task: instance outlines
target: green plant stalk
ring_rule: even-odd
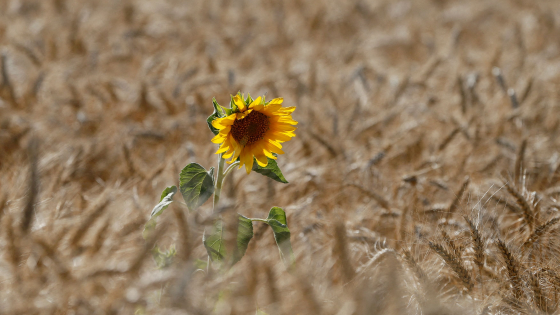
[[[267,220],[266,219],[254,218],[250,218],[251,221],[258,221],[263,222],[267,224],[269,224]]]
[[[235,162],[226,169],[224,170],[225,163],[225,159],[220,154],[219,161],[217,175],[215,186],[213,202],[213,213],[216,213],[221,193],[223,182],[229,173],[234,170],[237,165],[239,165],[239,161]]]
[[[226,169],[224,170],[225,163],[225,159],[223,158],[223,154],[220,154],[219,159],[218,168],[216,177],[214,193],[213,202],[213,213],[216,213],[221,193],[223,182],[226,177],[239,163],[239,161],[235,162]],[[207,274],[209,270],[210,260],[210,256],[208,256],[207,267]]]
[[[225,180],[225,179],[230,172],[235,169],[236,166],[241,162],[237,161],[235,162],[226,169],[224,173],[223,180]]]
[[[224,168],[225,160],[222,156],[224,155],[220,153],[219,157],[219,161],[216,180],[213,201],[213,213],[215,213],[216,212],[220,197],[224,175]]]
[[[225,161],[222,156],[224,154],[220,154],[219,156],[219,160],[217,173],[216,177],[214,193],[213,200],[213,209],[212,213],[216,213],[217,207],[219,202],[221,191],[224,175],[222,174],[223,172]],[[208,255],[206,268],[206,272],[208,275],[210,264],[210,255]]]

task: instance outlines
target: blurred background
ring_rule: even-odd
[[[449,0],[250,1],[108,0],[0,0],[0,314],[445,314],[450,310],[472,314],[522,312],[507,297],[507,276],[494,243],[499,237],[518,249],[543,224],[556,215],[559,172],[560,1],[494,0],[453,1]],[[205,272],[206,253],[201,240],[212,202],[205,203],[196,214],[188,212],[179,195],[157,224],[166,227],[157,240],[160,249],[175,245],[178,253],[170,264],[158,269],[142,238],[142,228],[165,186],[178,185],[178,174],[187,163],[196,162],[207,168],[218,165],[206,119],[212,112],[212,97],[225,106],[236,92],[284,98],[284,106],[297,106],[293,116],[299,122],[296,138],[286,144],[278,162],[289,184],[278,183],[254,173],[234,172],[224,187],[225,200],[247,217],[265,217],[273,205],[286,209],[298,270],[289,273],[281,262],[271,231],[264,224],[254,223],[255,235],[243,260],[227,273]],[[478,286],[465,292],[456,271],[430,248],[428,241],[440,238],[443,230],[460,247],[458,258]],[[540,278],[541,298],[533,290],[515,298],[530,310],[554,314],[560,282],[548,273]],[[473,217],[485,240],[487,274],[476,277],[468,226],[461,216]],[[558,268],[549,264],[558,258],[558,230],[553,229],[537,263],[518,253],[528,273]],[[432,280],[430,303],[422,303],[422,273]],[[520,194],[532,212],[528,215],[515,196],[506,192],[504,181]]]

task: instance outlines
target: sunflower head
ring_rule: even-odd
[[[281,143],[291,140],[295,133],[297,122],[293,120],[291,114],[296,107],[282,107],[283,98],[277,98],[266,103],[264,96],[253,100],[249,94],[246,99],[240,92],[236,95],[231,97],[230,108],[224,108],[214,103],[216,117],[211,121],[211,125],[215,130],[216,135],[211,141],[221,145],[215,154],[222,154],[225,159],[231,158],[230,164],[239,159],[241,168],[244,164],[248,175],[252,169],[254,161],[261,167],[267,167],[269,159],[275,160],[277,154],[283,154]]]

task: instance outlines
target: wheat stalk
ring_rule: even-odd
[[[520,265],[511,253],[507,246],[502,240],[498,239],[497,244],[498,247],[506,265],[507,275],[508,273],[508,279],[511,284],[514,297],[519,300],[523,297],[523,293],[520,270]]]
[[[465,287],[469,291],[471,291],[474,285],[473,285],[471,277],[468,272],[459,259],[445,250],[444,246],[430,242],[429,243],[430,248],[443,258],[446,263],[457,275],[462,282]]]

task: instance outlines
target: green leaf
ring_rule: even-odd
[[[166,188],[164,190],[161,195],[159,204],[155,206],[151,213],[151,217],[158,216],[165,210],[172,201],[172,199],[174,195],[177,191],[177,187],[173,185]]]
[[[220,219],[215,222],[210,235],[204,234],[203,239],[203,243],[212,261],[222,262],[230,258],[230,254],[226,252],[225,240],[224,239],[223,220]],[[237,262],[244,256],[249,242],[253,236],[253,228],[251,220],[243,216],[238,214],[238,228],[236,238],[236,247],[231,258],[231,266]]]
[[[170,266],[177,252],[176,253],[175,245],[171,245],[168,250],[166,250],[162,251],[157,245],[152,249],[152,255],[155,261],[156,265],[158,269],[162,269],[167,267]]]
[[[212,103],[213,103],[214,111],[207,119],[207,123],[211,131],[216,135],[219,133],[219,130],[215,128],[212,124],[212,120],[213,121],[217,118],[222,118],[228,115],[226,109],[218,104],[215,98],[213,98]]]
[[[203,243],[212,261],[223,261],[226,256],[226,251],[224,242],[223,237],[223,223],[221,219],[220,219],[215,222],[210,235],[206,235],[206,230],[203,236]]]
[[[156,219],[169,205],[172,201],[174,195],[177,191],[177,186],[172,186],[165,188],[160,197],[160,202],[152,209],[151,216],[149,220],[145,225],[144,230],[142,234],[144,239],[148,239],[155,229],[156,225]]]
[[[256,314],[257,315],[268,315],[268,313],[264,312],[262,309],[258,308],[257,307]]]
[[[269,225],[272,229],[274,234],[275,240],[278,246],[280,253],[282,259],[287,266],[291,266],[295,262],[295,258],[292,249],[290,239],[291,234],[289,229],[287,225],[287,221],[285,213],[283,209],[278,207],[273,207],[270,211],[268,216],[267,221]]]
[[[259,166],[256,160],[254,161],[253,165],[252,170],[260,174],[268,177],[276,181],[283,183],[288,183],[288,182],[284,177],[276,161],[272,159],[268,158],[268,162],[267,166],[263,167]]]
[[[207,200],[214,193],[213,172],[214,168],[211,168],[209,172],[208,172],[200,165],[196,163],[190,163],[180,172],[180,190],[189,210],[191,211],[195,210]]]
[[[253,227],[252,222],[249,218],[239,215],[239,221],[237,235],[236,240],[237,238],[237,247],[233,255],[233,260],[232,264],[234,264],[241,259],[244,255],[247,249],[249,243],[253,236]]]
[[[207,260],[195,259],[197,260],[194,260],[193,264],[196,269],[200,269],[205,270],[207,267]]]
[[[146,224],[145,223],[144,229],[142,233],[142,236],[144,240],[148,240],[150,238],[156,227],[157,223],[155,218],[150,218]]]

